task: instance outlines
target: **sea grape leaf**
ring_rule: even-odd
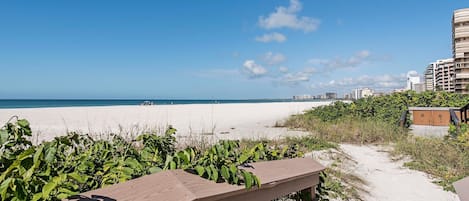
[[[2,129],[0,131],[0,145],[2,145],[8,140],[9,134],[6,130]]]
[[[212,170],[212,174],[211,179],[216,182],[217,182],[219,173],[218,172],[218,171],[214,166],[210,166],[211,170]]]
[[[227,181],[229,181],[230,175],[230,174],[229,170],[227,166],[223,165],[221,168],[221,174],[223,178]]]
[[[6,200],[7,199],[7,195],[8,189],[10,185],[10,184],[13,180],[13,178],[7,178],[7,179],[3,181],[0,185],[0,194],[2,198],[2,201]]]
[[[195,169],[199,176],[204,176],[202,175],[206,172],[205,171],[204,167],[203,167],[199,165],[198,165],[193,169]]]
[[[253,180],[252,175],[252,173],[246,171],[242,171],[244,179],[245,185],[246,188],[249,189],[252,187]]]
[[[149,171],[151,174],[156,173],[161,171],[163,170],[159,167],[156,166],[149,168]]]

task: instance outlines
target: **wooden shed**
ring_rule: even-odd
[[[418,125],[439,126],[447,126],[450,124],[451,120],[450,113],[450,109],[453,109],[458,111],[461,109],[454,107],[409,107],[410,114],[414,125]],[[460,119],[460,112],[455,112],[456,116]]]
[[[186,172],[183,170],[167,170],[103,188],[83,193],[68,200],[78,201],[102,200],[109,201],[151,201],[155,200],[176,201],[214,201],[218,200],[239,201],[248,201],[252,200],[267,201],[295,192],[303,190],[311,194],[314,199],[315,189],[319,181],[319,173],[324,170],[324,166],[310,158],[297,158],[290,159],[252,163],[252,167],[244,167],[242,168],[254,173],[261,181],[261,188],[245,189],[244,185],[232,185],[225,183],[218,183],[202,178],[197,175]]]

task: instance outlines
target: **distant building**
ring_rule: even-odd
[[[404,92],[408,89],[402,88],[400,89],[394,89],[393,92],[394,93]]]
[[[364,98],[366,97],[373,96],[373,91],[374,93],[373,89],[367,88],[362,88],[361,91],[361,97],[359,98]]]
[[[383,96],[386,94],[383,92],[374,92],[373,95],[375,97]]]
[[[307,100],[314,99],[314,97],[310,95],[305,94],[303,95],[299,95],[293,96],[293,100]]]
[[[370,88],[357,88],[352,91],[352,96],[351,98],[356,100],[357,99],[363,98],[371,96],[373,96],[374,90]]]
[[[427,91],[435,91],[436,82],[435,79],[435,71],[437,66],[436,62],[433,62],[428,65],[424,73],[424,77],[425,89]]]
[[[454,84],[454,78],[455,72],[453,59],[451,58],[447,59],[437,60],[436,63],[437,66],[435,70],[435,91],[442,91],[453,92],[455,91]]]
[[[344,99],[348,100],[351,99],[351,94],[346,93],[345,95],[344,93]]]
[[[463,9],[459,9],[454,11],[452,21],[452,32],[453,56],[455,69],[454,86],[454,90],[456,93],[469,94],[469,30],[469,8],[465,8]]]
[[[409,71],[407,74],[407,81],[406,90],[414,90],[413,88],[414,84],[420,83],[420,77],[416,71]]]
[[[425,90],[425,83],[415,83],[417,84],[413,84],[413,88],[415,92],[416,91],[418,93],[424,92]]]
[[[327,99],[337,99],[337,93],[332,92],[328,92],[325,94],[326,98]]]

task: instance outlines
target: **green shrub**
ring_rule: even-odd
[[[297,144],[276,145],[272,146],[265,142],[258,143],[250,147],[240,148],[239,141],[221,141],[204,151],[191,147],[178,151],[176,149],[175,129],[171,127],[161,136],[154,134],[142,134],[133,141],[127,141],[118,135],[112,135],[111,140],[95,140],[87,135],[81,135],[74,133],[58,137],[51,141],[35,146],[27,139],[32,135],[28,120],[18,120],[14,122],[8,122],[0,131],[0,200],[60,200],[79,193],[103,187],[167,169],[184,169],[216,182],[227,182],[231,184],[243,184],[248,188],[261,185],[259,179],[251,173],[237,167],[261,160],[276,160],[286,158],[302,157],[302,153]],[[311,140],[308,144],[315,143]]]

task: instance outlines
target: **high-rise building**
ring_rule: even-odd
[[[409,71],[407,74],[407,81],[406,90],[414,90],[413,85],[414,87],[414,84],[420,83],[420,77],[416,71]]]
[[[436,62],[436,67],[434,72],[435,76],[435,91],[441,91],[454,92],[455,90],[454,80],[455,74],[454,62],[453,58],[448,58],[450,59],[446,59],[438,60]]]
[[[357,88],[352,91],[351,98],[354,99],[358,99],[367,97],[372,96],[373,96],[374,92],[374,90],[370,88]]]
[[[459,9],[454,11],[452,21],[452,35],[453,55],[455,66],[455,92],[460,93],[469,94],[469,7],[464,9]]]
[[[367,88],[362,88],[361,91],[361,98],[370,97],[368,96],[373,96],[373,89]]]
[[[327,99],[336,99],[337,97],[337,93],[331,92],[327,92],[325,95]]]
[[[435,74],[436,66],[437,66],[436,62],[433,62],[428,65],[424,73],[424,77],[425,89],[427,91],[435,91],[435,83],[436,85],[435,78]]]

